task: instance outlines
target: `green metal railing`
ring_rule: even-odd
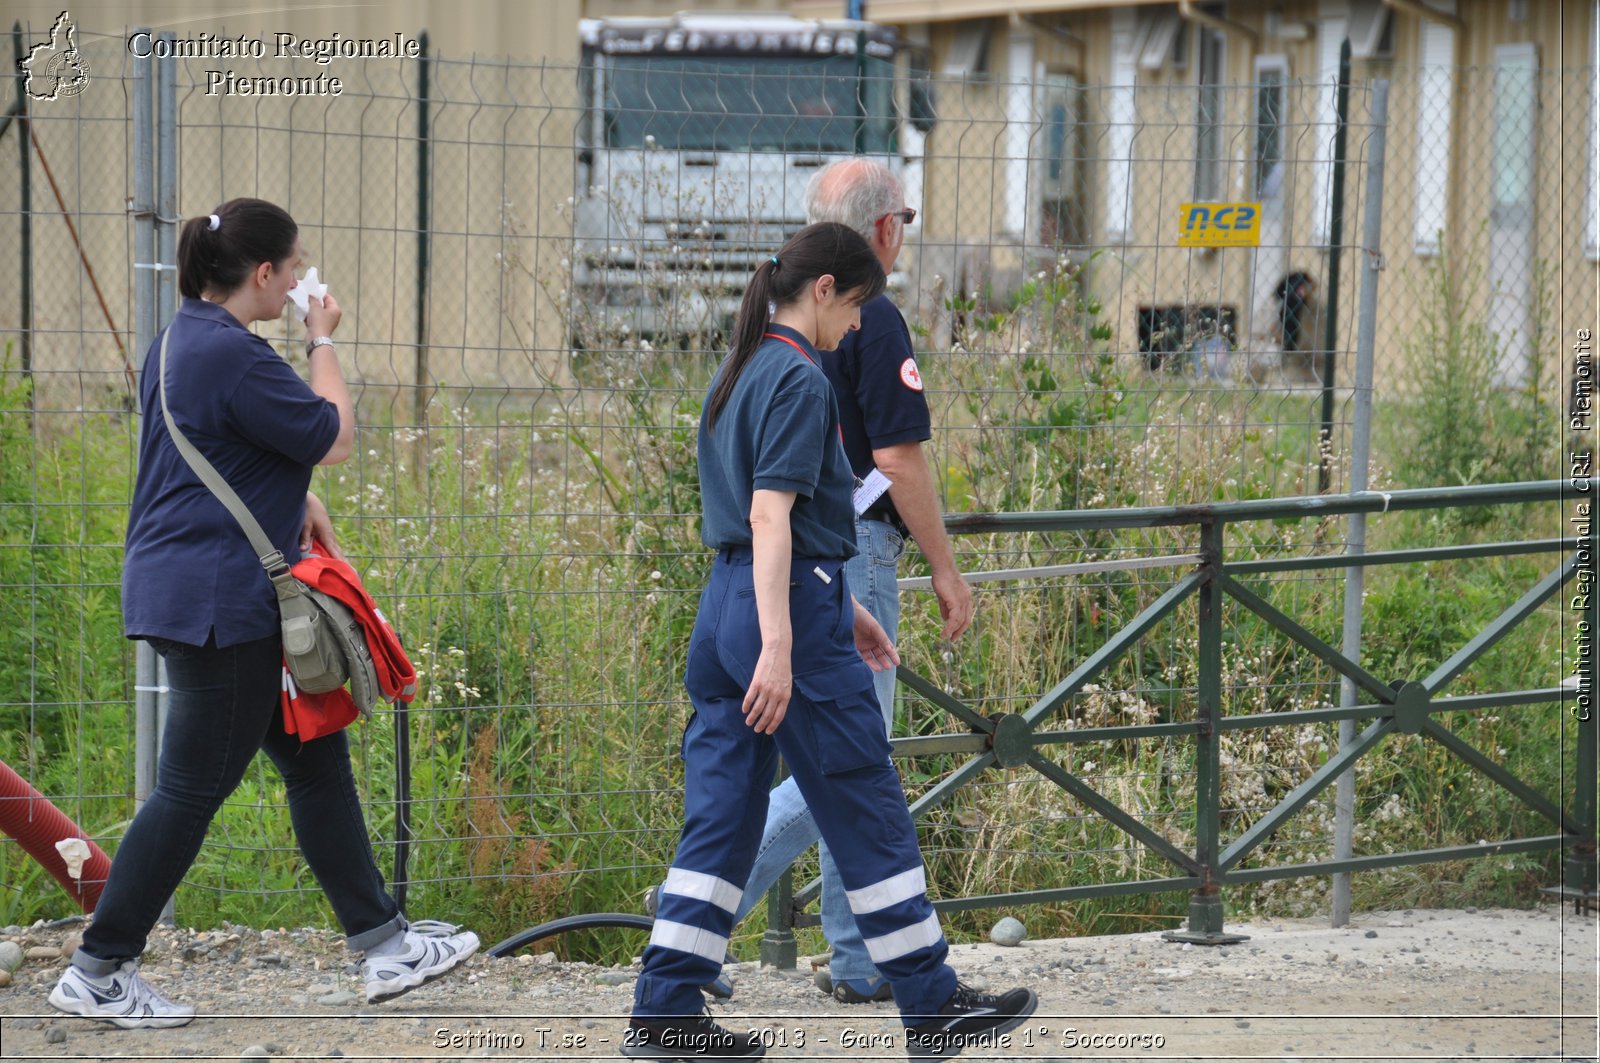
[[[1436,713],[1558,702],[1571,693],[1559,686],[1451,696],[1444,692],[1453,679],[1547,601],[1575,574],[1577,540],[1554,539],[1233,562],[1224,559],[1225,527],[1231,523],[1555,501],[1563,497],[1564,481],[1538,482],[1303,497],[1188,506],[950,517],[951,534],[1060,532],[1192,526],[1199,536],[1198,554],[1169,559],[1194,566],[1024,712],[985,715],[902,665],[899,682],[971,729],[971,733],[895,738],[895,756],[963,755],[968,758],[912,803],[913,817],[921,817],[979,778],[987,768],[1031,768],[1169,864],[1174,876],[938,900],[937,910],[953,911],[1182,890],[1192,891],[1187,929],[1167,934],[1170,939],[1215,944],[1239,939],[1223,932],[1222,889],[1228,885],[1514,853],[1568,850],[1562,894],[1593,897],[1596,886],[1596,721],[1577,719],[1576,781],[1569,808],[1531,787],[1435,719]],[[1336,649],[1239,581],[1244,576],[1534,553],[1563,554],[1561,562],[1423,680],[1389,683]],[[1526,805],[1555,828],[1547,835],[1245,870],[1240,863],[1356,762],[1394,734],[1425,735]],[[1070,699],[1192,596],[1198,601],[1199,678],[1192,719],[1141,725],[1046,730]],[[1051,745],[1191,737],[1196,746],[1194,849],[1190,852],[1160,835],[1040,751]],[[1353,706],[1230,716],[1222,713],[1223,610],[1230,598],[1351,682],[1362,695]],[[1223,836],[1221,737],[1229,731],[1311,725],[1346,720],[1365,722],[1366,728],[1235,838]],[[802,909],[820,893],[820,880],[795,891],[787,880],[772,892],[762,962],[793,965],[793,927],[820,922]]]

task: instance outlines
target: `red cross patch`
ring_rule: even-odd
[[[920,372],[913,358],[907,358],[900,367],[900,377],[903,383],[908,389],[918,392],[922,392],[924,388]]]

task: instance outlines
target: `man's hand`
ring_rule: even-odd
[[[952,568],[936,572],[932,577],[932,587],[937,597],[940,613],[946,622],[941,637],[948,642],[952,642],[960,638],[970,627],[974,617],[974,600],[970,586],[960,572]]]
[[[906,443],[873,450],[874,463],[892,482],[889,492],[902,521],[917,543],[933,572],[932,583],[945,623],[941,637],[948,642],[956,640],[972,625],[974,604],[971,590],[957,567],[955,556],[940,511],[935,484],[921,444]]]

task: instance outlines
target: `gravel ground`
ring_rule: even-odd
[[[1040,994],[1039,1013],[995,1050],[969,1050],[963,1058],[1041,1058],[1063,1060],[1457,1060],[1594,1060],[1597,1054],[1597,940],[1595,918],[1551,905],[1535,911],[1417,911],[1365,913],[1346,928],[1331,930],[1320,920],[1275,920],[1227,928],[1250,936],[1245,943],[1216,948],[1167,944],[1155,933],[952,947],[951,962],[966,980],[995,989],[1026,983]],[[638,967],[560,963],[548,954],[499,959],[478,955],[449,977],[380,1006],[364,1004],[356,968],[336,935],[320,931],[162,930],[153,939],[143,967],[150,981],[169,996],[196,1006],[200,1016],[188,1028],[131,1032],[52,1012],[45,1000],[77,931],[38,926],[0,931],[32,954],[0,995],[0,1057],[21,1059],[467,1059],[583,1060],[616,1056]],[[736,995],[712,1010],[725,1026],[770,1028],[773,1059],[904,1059],[904,1049],[892,1005],[847,1006],[820,995],[803,960],[799,972],[782,973],[745,963],[731,969]]]

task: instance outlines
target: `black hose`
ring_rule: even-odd
[[[503,957],[544,938],[576,930],[603,928],[627,928],[651,931],[654,919],[644,915],[615,912],[604,912],[582,915],[568,916],[544,923],[514,935],[488,949],[487,955],[497,958]]]
[[[571,916],[551,921],[521,932],[491,947],[486,954],[492,957],[501,958],[544,938],[576,930],[604,928],[628,928],[648,931],[653,928],[654,917],[629,913],[606,912]],[[726,975],[721,973],[701,989],[713,998],[725,1000],[733,996],[733,987]],[[736,962],[730,952],[724,959],[725,965]]]

